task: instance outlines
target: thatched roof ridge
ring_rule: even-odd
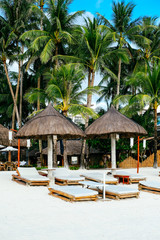
[[[106,138],[110,137],[110,134],[119,134],[121,138],[122,137],[132,137],[140,135],[146,135],[147,133],[145,129],[137,123],[127,117],[119,112],[112,106],[106,113],[96,120],[87,128],[85,132],[88,138],[96,138],[94,137],[101,138]]]
[[[0,123],[0,144],[5,145],[3,146],[8,146],[10,145],[16,147],[18,146],[18,139],[14,138],[16,137],[16,133],[14,132],[12,132],[12,139],[13,139],[10,144],[9,137],[9,129],[8,129],[2,125]],[[27,141],[25,140],[21,140],[20,143],[21,147],[26,147],[27,145]]]
[[[57,111],[49,104],[48,107],[34,117],[25,124],[18,132],[17,136],[21,138],[26,138],[47,139],[48,134],[49,135],[57,135],[58,139],[69,138],[77,138],[84,137],[85,135],[83,131],[75,124],[71,121],[70,121],[64,116]]]

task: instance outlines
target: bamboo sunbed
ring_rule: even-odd
[[[103,181],[103,174],[101,173],[96,172],[94,173],[87,173],[80,175],[84,177],[85,177],[86,180],[89,180],[97,182],[103,183],[104,179]],[[118,184],[118,180],[115,178],[111,176],[107,176],[106,174],[105,179],[105,183],[108,184]]]
[[[56,168],[54,172],[53,170],[54,179],[55,177],[55,183],[59,185],[65,186],[66,185],[79,185],[79,181],[82,181],[86,178],[82,177],[81,178],[78,174],[72,173],[74,172],[65,168]]]
[[[129,178],[127,183],[139,183],[141,181],[145,181],[146,179],[146,177],[138,174],[132,174],[125,171],[116,171],[116,175],[115,173],[114,176],[119,178],[119,182],[120,182],[120,178],[122,178],[123,182],[124,181],[123,177],[124,178],[126,177],[127,180],[127,177]]]
[[[56,177],[55,175],[55,183],[62,186],[69,185],[79,185],[79,181],[82,181],[86,178],[78,176],[77,177],[75,176],[58,176]]]
[[[41,176],[42,175],[39,175],[36,169],[37,168],[31,167],[32,168],[22,167],[18,167],[16,171],[17,173],[17,175],[13,174],[12,176],[12,180],[19,183],[28,185],[33,186],[48,186],[49,184],[49,178]]]
[[[105,187],[105,196],[112,199],[117,199],[117,200],[121,199],[134,197],[138,198],[139,196],[139,191],[135,189],[133,189],[127,186],[114,185],[110,185],[106,184]],[[103,185],[104,184],[91,181],[83,181],[85,182],[80,182],[82,185],[88,188],[93,190],[97,190],[101,196],[103,193]]]
[[[98,193],[97,191],[83,188],[80,186],[64,186],[54,185],[48,188],[50,193],[48,194],[61,199],[67,201],[71,202],[82,201],[96,201],[98,198]]]
[[[154,181],[140,181],[138,186],[139,188],[139,190],[152,193],[156,194],[160,194],[160,182],[156,181],[158,182]]]

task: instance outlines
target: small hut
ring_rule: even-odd
[[[147,133],[145,129],[137,123],[125,116],[119,112],[112,106],[105,114],[96,120],[87,128],[85,132],[87,136],[87,138],[94,139],[92,138],[97,138],[102,139],[111,138],[111,156],[112,166],[113,172],[116,168],[116,138],[120,137],[121,138],[128,138],[137,136],[142,135],[146,135]]]
[[[49,104],[47,108],[38,114],[26,123],[18,132],[17,136],[20,138],[31,138],[48,140],[48,169],[52,169],[53,165],[52,161],[53,155],[53,140],[54,142],[54,165],[56,166],[57,159],[56,158],[56,152],[57,138],[60,139],[71,139],[80,138],[85,136],[84,132],[76,125],[71,121],[70,121],[64,116],[57,111]],[[66,159],[66,151],[64,151],[64,162]],[[66,149],[66,145],[64,142],[64,149]],[[49,174],[50,176],[51,178],[51,174]]]
[[[0,123],[0,144],[6,146],[18,147],[18,139],[14,138],[16,137],[16,133],[14,132],[12,132],[12,140],[10,143],[9,138],[9,129],[8,129],[2,125]],[[23,148],[27,147],[27,140],[21,140],[20,142],[20,146]],[[20,152],[21,156],[21,157],[26,158],[26,152],[25,150]],[[17,152],[16,154],[12,154],[14,155],[12,156],[14,160],[17,160]],[[10,156],[7,158],[11,159],[11,152],[9,152],[8,156]],[[4,159],[6,160],[3,156],[2,154],[1,156],[3,161]]]
[[[9,129],[8,129],[2,125],[0,123],[0,144],[4,145],[5,146],[10,146],[17,147],[18,145],[18,139],[14,138],[16,137],[16,133],[14,132],[12,132],[12,140],[10,143],[9,138]],[[21,147],[27,147],[27,140],[21,140]]]

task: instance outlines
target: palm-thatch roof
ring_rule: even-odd
[[[12,132],[12,140],[10,144],[9,137],[9,130],[2,125],[0,123],[0,144],[5,145],[3,146],[8,146],[10,145],[16,147],[18,146],[18,140],[14,137],[16,137],[16,133],[14,132]],[[27,141],[25,140],[21,140],[20,143],[21,147],[27,147]]]
[[[66,143],[66,147],[67,155],[70,156],[77,155],[81,155],[82,144],[82,140],[67,140]],[[93,154],[102,153],[102,151],[96,149],[90,148],[90,154]],[[60,142],[59,140],[57,143],[57,155],[61,155]],[[47,155],[48,153],[48,148],[46,148],[42,150],[42,154]],[[86,145],[85,154],[87,151],[87,147]]]
[[[141,126],[132,120],[125,116],[119,112],[112,106],[105,114],[96,120],[87,128],[85,132],[87,136],[87,138],[109,138],[111,134],[119,134],[121,138],[122,137],[132,137],[142,135],[146,135],[147,133],[147,131]]]
[[[49,104],[47,108],[38,114],[30,120],[18,131],[17,136],[21,138],[29,138],[42,139],[46,140],[48,135],[56,135],[60,139],[80,138],[85,136],[84,132],[76,125],[71,121],[70,121],[65,117],[57,111]]]

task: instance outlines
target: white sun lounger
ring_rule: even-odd
[[[104,180],[103,177],[103,173],[100,173],[97,172],[93,173],[83,173],[82,176],[86,178],[85,179],[97,182],[101,182],[101,184]],[[117,184],[118,182],[119,181],[115,178],[111,176],[107,176],[106,174],[105,179],[105,183],[108,184]]]
[[[106,197],[116,199],[128,198],[135,197],[139,198],[139,191],[128,186],[112,185],[105,184],[105,193]],[[100,193],[98,194],[102,194],[104,188],[102,183],[98,183],[91,181],[83,181],[85,182],[80,182],[82,185],[88,188],[94,190],[96,190]]]
[[[139,191],[140,190],[152,193],[159,194],[160,194],[160,182],[156,181],[152,181],[146,180],[148,181],[140,181],[138,187],[139,187]]]
[[[64,200],[69,201],[84,201],[89,200],[96,201],[98,198],[98,192],[93,190],[83,188],[80,186],[64,186],[54,185],[48,188],[50,192],[49,194],[55,197],[57,197]]]
[[[59,185],[79,185],[79,181],[83,181],[85,178],[80,176],[79,175],[72,172],[72,171],[65,168],[58,168],[53,172],[55,179],[55,183]]]
[[[133,174],[126,172],[128,171],[123,171],[119,170],[121,171],[116,171],[116,174],[115,172],[114,177],[116,177],[120,180],[118,181],[121,182],[121,178],[124,184],[126,179],[128,181],[125,183],[139,183],[139,181],[145,181],[146,179],[146,177],[138,174]]]
[[[35,169],[37,168],[31,167],[18,167],[16,171],[17,173],[17,175],[13,174],[12,176],[12,180],[17,182],[19,183],[31,185],[39,185],[43,186],[41,185],[48,186],[49,184],[49,178],[41,176],[42,175],[39,175],[37,170]]]

